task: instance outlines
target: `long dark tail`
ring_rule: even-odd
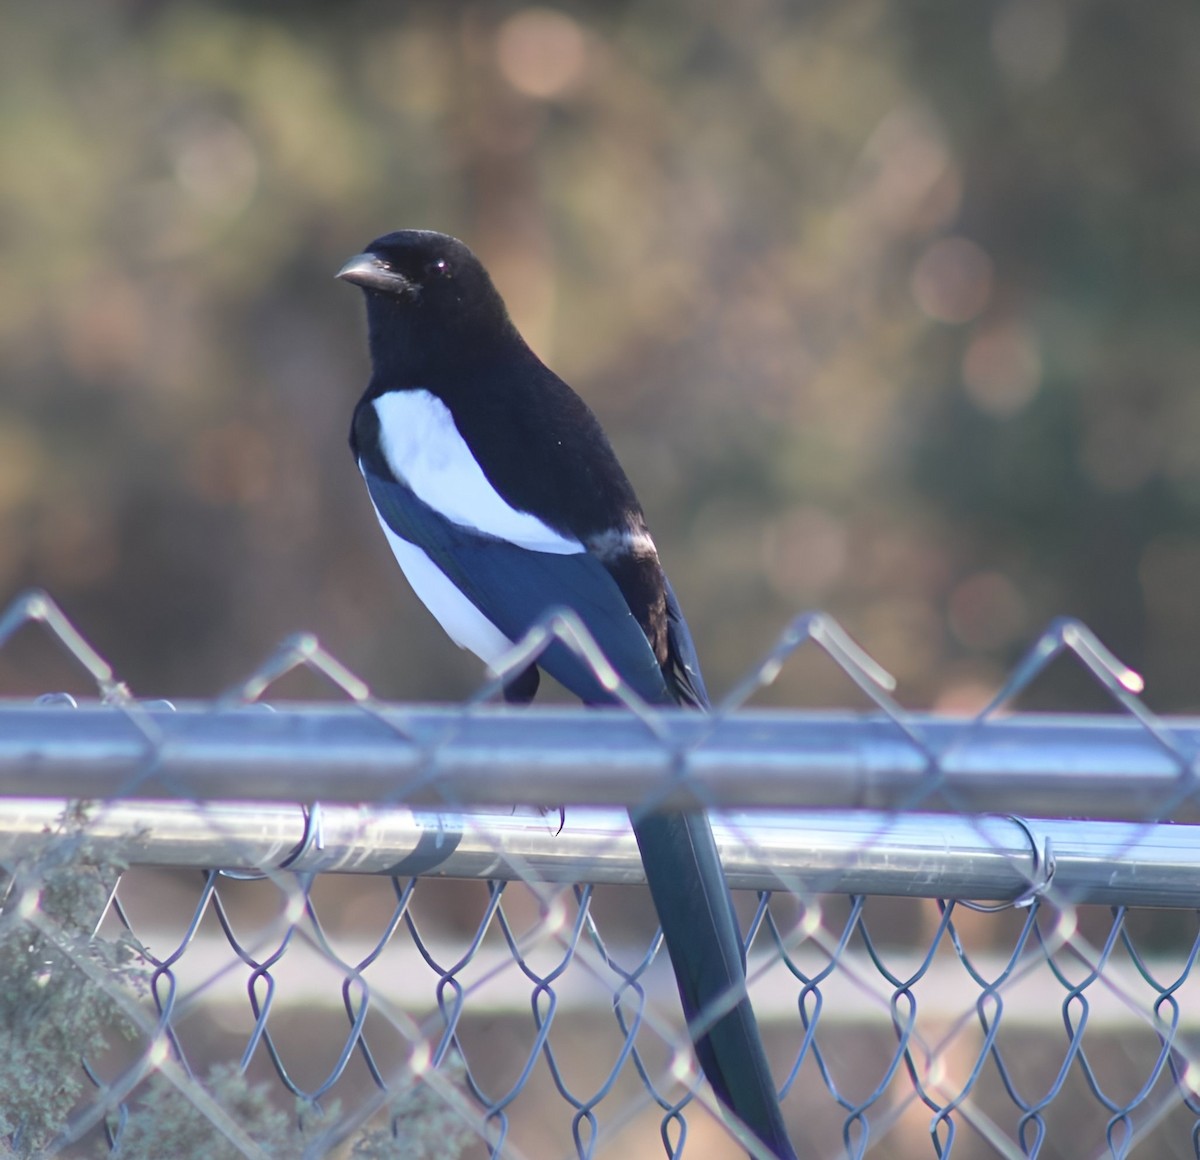
[[[765,1153],[779,1160],[795,1160],[752,1007],[746,993],[745,961],[738,924],[707,816],[703,813],[661,814],[631,809],[631,821],[673,969],[689,1031],[705,1075],[723,1106],[762,1143],[755,1156]],[[663,576],[666,601],[668,656],[652,680],[639,668],[633,687],[647,702],[708,710],[709,702],[692,638],[670,585]],[[559,664],[567,654],[548,652],[537,661],[588,704],[607,705],[616,702],[609,692],[599,694],[594,678],[581,682],[579,666]],[[506,700],[516,703],[532,700],[537,687],[536,668],[512,677],[505,689]]]
[[[633,818],[633,827],[675,975],[684,1012],[704,1073],[721,1102],[780,1160],[796,1160],[785,1126],[752,1006],[745,992],[745,962],[737,923],[709,822],[704,813],[648,815]],[[729,1010],[713,1020],[714,1011]]]
[[[754,1134],[771,1155],[781,1160],[796,1160],[785,1126],[752,1006],[746,994],[745,961],[738,924],[709,821],[705,814],[630,814],[633,827],[675,975],[684,1012],[703,1071],[722,1104]],[[671,586],[664,576],[668,630],[668,659],[662,670],[670,701],[707,712],[709,703],[692,637]]]

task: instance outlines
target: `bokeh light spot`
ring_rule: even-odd
[[[1036,337],[1027,327],[1010,322],[981,329],[973,336],[964,355],[962,369],[964,387],[969,398],[980,410],[1000,418],[1007,418],[1022,410],[1037,393],[1042,377],[1042,361]]]
[[[978,316],[986,307],[991,297],[993,278],[993,262],[985,251],[974,242],[964,237],[950,237],[938,240],[929,246],[917,261],[912,275],[912,290],[919,306],[930,317],[941,322],[964,323]]]
[[[576,21],[564,13],[544,7],[530,7],[517,12],[501,24],[496,41],[496,58],[501,73],[511,86],[527,96],[542,99],[562,97],[576,88],[584,77],[587,64],[587,44],[584,31]]]

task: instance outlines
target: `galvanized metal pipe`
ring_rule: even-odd
[[[755,812],[714,816],[714,831],[733,888],[1012,901],[1040,881],[1056,901],[1171,907],[1200,907],[1200,827],[991,817],[972,819],[941,815],[892,815],[875,812]],[[558,815],[499,813],[470,814],[322,805],[306,819],[301,807],[267,803],[218,803],[196,806],[176,802],[144,801],[93,805],[88,833],[94,842],[111,843],[132,864],[334,872],[385,873],[557,883],[639,883],[644,881],[639,856],[623,810],[571,807],[560,832]],[[0,862],[9,864],[34,848],[67,804],[47,799],[9,799],[0,810]],[[1048,851],[1053,853],[1054,874],[1048,879],[1040,865]]]
[[[994,812],[1101,819],[1199,819],[1196,755],[1200,750],[1200,720],[1166,719],[1157,734],[1129,716],[1014,716],[979,723],[932,717],[748,711],[722,719],[672,710],[644,720],[620,710],[387,707],[372,712],[350,705],[214,708],[210,705],[183,706],[177,711],[100,707],[56,708],[0,702],[0,795],[281,801],[312,800],[463,807],[504,804],[629,806],[653,802],[663,807],[828,808],[964,813]]]

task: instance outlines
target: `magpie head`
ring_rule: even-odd
[[[507,318],[505,307],[483,265],[465,244],[450,236],[431,231],[401,230],[379,237],[344,265],[336,277],[364,288],[370,308],[421,314],[427,323],[482,322],[490,318]]]

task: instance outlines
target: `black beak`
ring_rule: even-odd
[[[351,257],[338,272],[335,277],[366,288],[391,293],[405,293],[413,290],[413,284],[376,255],[368,251]]]

